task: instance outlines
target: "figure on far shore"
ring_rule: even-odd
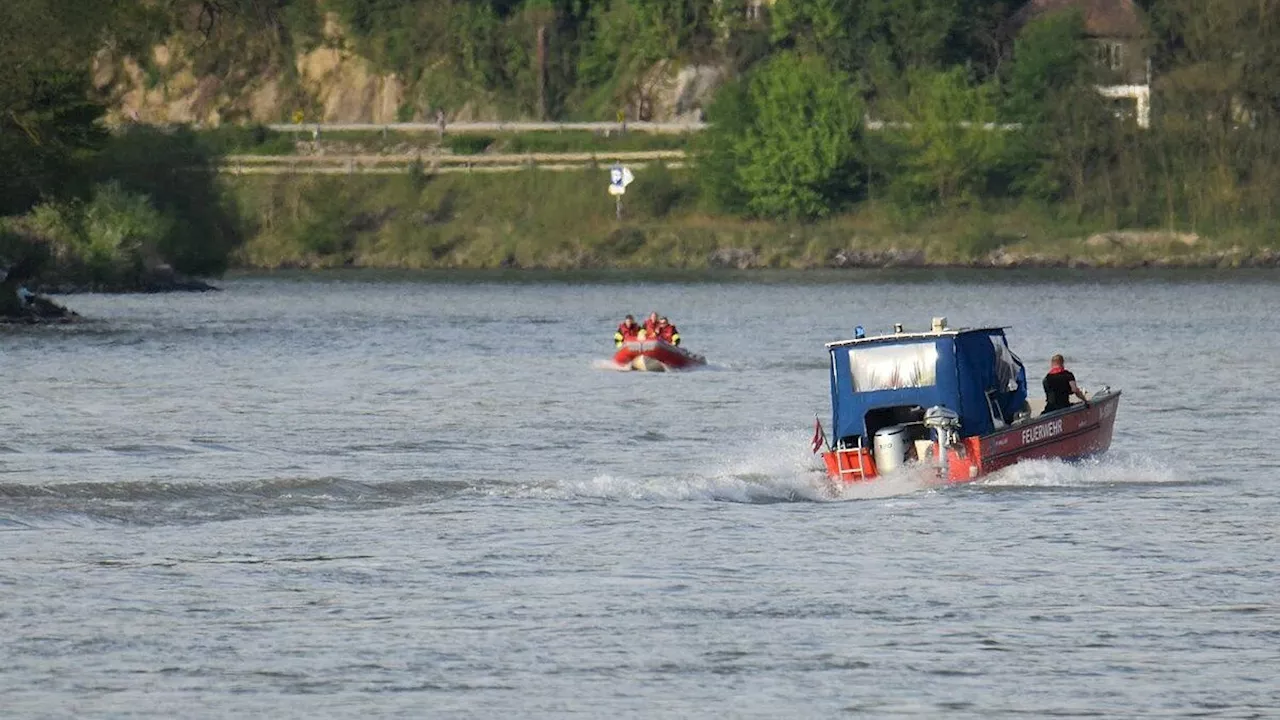
[[[1065,368],[1064,357],[1060,354],[1054,354],[1051,359],[1051,367],[1043,382],[1046,400],[1044,413],[1052,412],[1070,407],[1072,394],[1079,397],[1088,408],[1088,400],[1085,394],[1078,386],[1074,375]]]

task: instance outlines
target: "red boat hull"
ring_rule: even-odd
[[[1078,460],[1105,452],[1111,444],[1120,391],[1112,391],[1096,397],[1088,406],[1077,404],[1067,409],[1040,416],[999,429],[987,435],[963,438],[959,444],[948,448],[948,483],[967,482],[1027,459],[1056,458],[1066,460]],[[866,448],[832,450],[822,453],[829,477],[847,483],[867,481],[878,477],[872,453]],[[934,442],[932,452],[937,456],[937,446]]]
[[[684,369],[707,364],[704,357],[659,340],[651,341],[632,341],[623,343],[615,353],[613,360],[621,368],[639,370],[655,371]]]

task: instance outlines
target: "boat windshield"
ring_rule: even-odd
[[[1018,376],[1019,366],[1016,358],[1003,337],[991,336],[990,340],[992,344],[996,361],[996,373],[1001,389],[1006,392],[1015,392],[1018,388]]]
[[[936,382],[936,367],[938,355],[936,344],[932,340],[923,342],[889,345],[881,345],[849,349],[849,363],[855,392],[865,392],[934,386]]]

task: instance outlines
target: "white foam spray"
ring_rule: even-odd
[[[827,478],[820,459],[809,451],[803,435],[790,429],[760,433],[732,446],[721,446],[704,461],[682,474],[637,477],[610,472],[597,474],[587,479],[567,479],[545,484],[487,488],[488,493],[548,499],[596,498],[601,499],[667,501],[719,501],[749,503],[795,502],[827,502],[892,497],[919,492],[936,486],[931,471],[907,472],[873,482],[837,485]]]
[[[631,371],[629,367],[620,365],[616,363],[611,359],[602,358],[598,358],[591,361],[591,367],[596,370],[606,370],[620,372],[624,372]]]
[[[1003,469],[980,480],[980,485],[988,487],[1077,487],[1172,483],[1186,482],[1187,478],[1179,476],[1173,469],[1149,457],[1112,452],[1096,458],[1073,463],[1056,460],[1027,460]]]

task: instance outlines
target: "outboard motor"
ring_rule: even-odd
[[[938,466],[941,477],[945,479],[949,478],[949,459],[947,448],[959,442],[960,419],[958,414],[950,409],[943,406],[935,406],[928,409],[925,414],[924,421],[925,427],[933,431],[937,444],[937,450]]]

